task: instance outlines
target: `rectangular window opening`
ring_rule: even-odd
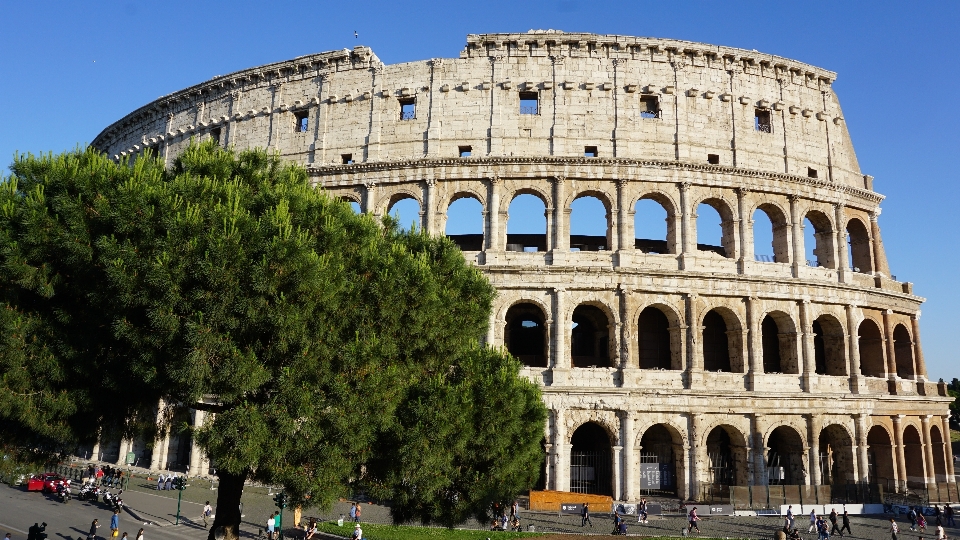
[[[659,98],[656,96],[643,96],[640,100],[640,114],[641,118],[660,118],[661,114],[660,115]]]
[[[520,100],[520,115],[535,115],[539,114],[538,103],[538,92],[520,92],[519,96]]]
[[[708,154],[707,159],[709,164],[717,165],[720,164],[720,156],[717,154]]]
[[[216,145],[220,146],[221,136],[221,128],[215,128],[210,131],[210,137]]]
[[[814,179],[818,178],[818,173],[817,169],[812,168],[808,166],[807,172],[807,176]]]
[[[353,157],[352,159],[352,154],[341,154],[342,164],[353,164],[354,162]]]
[[[401,99],[400,102],[401,109],[400,112],[400,120],[411,120],[415,119],[416,112],[416,108],[415,99],[409,98],[411,99]]]
[[[472,146],[459,146],[458,149],[459,157],[471,157],[472,151]]]
[[[598,146],[584,146],[584,157],[589,157],[594,158],[598,157]]]
[[[309,114],[307,111],[303,111],[294,113],[295,117],[295,131],[301,133],[306,132],[308,129],[309,120],[308,122]]]
[[[769,110],[757,108],[755,111],[755,130],[764,133],[772,133],[771,114]]]

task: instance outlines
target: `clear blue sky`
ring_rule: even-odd
[[[157,97],[228,72],[297,56],[365,44],[387,63],[457,56],[468,33],[521,32],[532,28],[673,38],[740,47],[797,59],[839,73],[835,85],[863,172],[876,176],[875,188],[886,196],[880,223],[893,274],[915,283],[915,293],[927,297],[920,326],[930,377],[960,377],[960,297],[957,237],[960,194],[957,162],[960,158],[957,95],[960,90],[960,2],[854,2],[836,1],[780,2],[675,2],[545,0],[464,2],[338,2],[316,1],[146,2],[128,1],[63,2],[3,0],[0,44],[0,119],[0,159],[9,164],[14,152],[62,151],[90,141],[108,124]]]

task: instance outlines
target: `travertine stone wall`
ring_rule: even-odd
[[[945,386],[928,381],[919,336],[920,298],[891,274],[877,223],[883,197],[873,191],[872,177],[861,174],[834,89],[835,73],[787,59],[746,50],[671,40],[538,31],[525,34],[472,34],[458,58],[385,65],[366,47],[307,56],[218,77],[146,105],[104,130],[93,145],[118,159],[155,148],[169,161],[193,139],[211,137],[236,148],[267,147],[305,166],[314,184],[379,216],[402,198],[419,202],[423,229],[442,235],[451,202],[468,196],[483,206],[482,243],[464,255],[484,271],[498,291],[486,341],[510,348],[506,335],[511,308],[526,303],[543,316],[544,364],[529,363],[523,373],[542,386],[551,417],[547,427],[546,488],[575,490],[572,463],[576,430],[591,422],[607,433],[609,484],[589,487],[623,501],[639,498],[640,465],[656,445],[668,445],[679,496],[695,497],[718,479],[711,474],[719,432],[733,470],[726,483],[767,485],[778,462],[795,485],[871,481],[893,489],[953,480],[947,437]],[[519,194],[532,194],[543,201],[547,224],[537,251],[517,251],[506,238],[510,204]],[[571,250],[571,204],[582,196],[596,197],[607,210],[607,228],[602,250]],[[576,367],[571,329],[576,309],[595,307],[607,323],[597,331],[605,367]],[[633,221],[638,200],[655,200],[667,214],[667,235],[661,252],[637,247]],[[642,370],[643,310],[653,307],[666,318],[666,367]],[[717,343],[707,344],[706,319],[711,312],[723,319],[729,363],[718,371],[705,366]],[[721,214],[721,246],[697,246],[697,210],[705,203]],[[760,260],[754,250],[753,215],[762,210],[773,223],[772,261]],[[805,246],[804,219],[814,225],[816,246]],[[520,98],[536,98],[536,110],[520,110]],[[763,333],[767,317],[776,323],[776,334]],[[642,443],[645,435],[657,432],[658,443]],[[817,261],[806,261],[807,247],[812,247]],[[597,157],[585,157],[586,147],[596,147]]]

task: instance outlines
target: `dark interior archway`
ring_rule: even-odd
[[[571,441],[570,492],[606,495],[612,495],[612,448],[609,435],[603,427],[593,422],[587,422],[579,427],[573,434]]]
[[[681,369],[673,364],[673,357],[671,349],[671,338],[669,328],[669,322],[666,316],[660,309],[651,306],[644,309],[640,314],[638,323],[639,345],[639,363],[641,369]]]
[[[680,445],[679,437],[674,435],[664,424],[656,424],[645,431],[640,442],[641,449],[640,456],[641,468],[652,468],[659,473],[660,487],[651,491],[662,493],[677,494],[677,475],[682,466],[682,452],[679,451]]]
[[[843,329],[839,322],[831,316],[822,314],[813,324],[815,361],[817,374],[836,376],[847,376]]]
[[[592,367],[610,367],[609,334],[609,325],[607,315],[598,307],[590,305],[581,305],[574,310],[572,318],[571,345],[572,366],[577,368]]]
[[[710,310],[704,317],[702,342],[704,362],[704,370],[709,371],[723,371],[728,372],[732,371],[730,357],[729,342],[726,323],[721,315],[714,310]]]
[[[763,367],[765,373],[774,373],[795,374],[799,373],[799,367],[796,356],[796,335],[791,332],[789,316],[781,312],[772,312],[761,321],[761,332]]]
[[[919,433],[914,426],[908,426],[903,430],[904,459],[906,467],[907,481],[908,488],[924,488],[926,483],[925,478],[924,455],[922,441]]]
[[[507,311],[506,318],[504,341],[509,352],[526,366],[535,367],[547,367],[548,350],[547,346],[548,342],[544,314],[540,307],[532,303],[520,303],[513,306]]]
[[[934,466],[934,471],[936,482],[947,482],[947,477],[946,466],[947,464],[943,438],[939,426],[933,425],[930,429],[930,437],[932,449]]]
[[[894,348],[897,371],[897,375],[902,378],[908,379],[912,379],[914,376],[913,345],[911,337],[904,325],[898,324],[894,330]]]
[[[716,486],[747,485],[747,451],[744,438],[741,433],[731,426],[717,426],[711,430],[706,440],[708,461],[708,482]]]
[[[863,223],[858,219],[852,219],[848,222],[847,229],[847,233],[849,245],[848,256],[851,269],[857,272],[871,274],[873,270],[870,236],[867,230]]]
[[[855,482],[854,469],[852,439],[844,428],[838,425],[832,425],[822,429],[818,439],[820,459],[820,479],[816,479],[818,484],[837,486]]]
[[[883,342],[882,335],[879,328],[875,322],[870,319],[865,319],[860,324],[858,330],[858,341],[860,357],[860,369],[862,375],[870,377],[885,377],[886,373],[883,354]]]
[[[803,460],[804,447],[802,438],[794,429],[784,426],[775,428],[768,439],[767,445],[769,449],[766,462],[766,476],[770,485],[804,485],[806,475]]]
[[[896,475],[894,467],[893,447],[887,431],[882,426],[874,426],[869,430],[867,439],[868,447],[868,476],[871,483],[882,485],[889,489],[895,489],[895,483]]]

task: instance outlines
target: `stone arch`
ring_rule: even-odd
[[[608,194],[599,190],[582,190],[570,196],[565,206],[568,223],[567,228],[569,236],[569,244],[571,251],[602,251],[611,249],[613,232],[612,221],[612,209],[614,208],[612,200]],[[598,201],[604,210],[605,231],[602,239],[595,235],[574,234],[575,219],[580,217],[575,215],[573,206],[578,200],[590,198]]]
[[[883,341],[882,333],[877,322],[869,318],[865,318],[860,323],[858,327],[858,342],[860,358],[860,368],[862,376],[873,377],[886,377],[886,370],[884,358]]]
[[[916,426],[909,424],[904,427],[902,438],[904,449],[903,455],[906,467],[906,482],[908,487],[915,488],[922,488],[926,486],[925,473],[925,460],[922,439],[920,435],[920,431]]]
[[[336,194],[336,198],[344,202],[362,204],[362,199],[359,194],[350,192],[342,192]]]
[[[767,484],[798,485],[804,485],[807,474],[804,459],[805,450],[804,439],[800,432],[792,426],[786,425],[781,425],[772,429],[765,439],[767,448],[765,466],[765,470],[761,472],[761,476],[767,479]]]
[[[694,223],[691,228],[694,229],[692,233],[697,240],[697,250],[702,251],[712,251],[717,252],[722,251],[721,255],[727,258],[736,258],[736,231],[734,214],[733,210],[734,206],[723,198],[716,196],[710,196],[702,199],[693,205],[694,210],[704,204],[711,207],[719,214],[721,221],[720,225],[721,229],[721,246],[712,246],[700,244],[697,230],[696,219],[690,220]],[[723,250],[716,250],[715,247],[721,247]]]
[[[685,476],[685,442],[682,431],[669,423],[663,422],[650,425],[639,434],[639,456],[641,467],[657,465],[659,469],[660,479],[660,492],[666,493],[677,494]]]
[[[914,378],[913,342],[910,333],[903,324],[897,324],[893,333],[895,362],[898,376],[905,379],[910,379]]]
[[[545,208],[552,207],[553,199],[549,193],[534,185],[527,185],[516,189],[503,195],[503,200],[507,203],[504,207],[509,207],[509,204],[520,195],[532,195],[540,199],[544,204]]]
[[[894,488],[897,474],[895,467],[894,449],[891,435],[885,427],[879,424],[871,427],[867,434],[868,454],[868,478],[872,483]]]
[[[793,318],[785,312],[775,310],[767,313],[761,319],[761,336],[763,367],[765,373],[799,374],[799,363],[797,355],[797,337],[796,328]]]
[[[683,368],[679,350],[679,326],[675,315],[671,321],[669,306],[649,305],[641,311],[638,318],[637,328],[639,365],[640,369],[656,369],[679,370]]]
[[[818,437],[821,479],[814,479],[816,483],[822,485],[842,485],[855,482],[854,465],[853,438],[845,427],[839,424],[832,424],[823,428]]]
[[[707,462],[706,481],[716,486],[741,486],[748,485],[748,447],[746,438],[739,429],[731,425],[719,422],[705,432],[705,437],[702,442],[707,451]]]
[[[770,262],[785,263],[789,263],[791,259],[790,248],[790,237],[791,233],[786,211],[774,202],[763,202],[755,207],[751,214],[751,228],[753,228],[754,220],[753,216],[758,212],[762,212],[770,221],[772,228],[772,234],[773,242],[771,247],[773,251],[774,260]],[[754,240],[754,254],[761,253]],[[757,237],[754,232],[754,239]]]
[[[835,376],[847,376],[844,330],[842,324],[837,318],[829,314],[821,314],[812,324],[812,329],[814,336],[814,346],[815,370],[817,374]]]
[[[419,209],[419,213],[418,217],[415,221],[416,226],[422,229],[424,225],[423,220],[424,208],[421,194],[404,187],[398,187],[393,190],[386,199],[385,214],[390,215],[396,204],[408,199],[416,202]],[[404,223],[403,217],[398,225],[402,228],[406,227],[410,223]]]
[[[552,199],[545,193],[535,187],[523,187],[512,192],[505,198],[506,204],[500,207],[506,209],[506,216],[505,225],[501,233],[505,239],[507,251],[546,251],[548,243],[547,238],[549,231],[549,222],[546,215]],[[511,232],[511,212],[518,198],[525,195],[529,195],[539,200],[542,205],[544,215],[542,233],[539,228],[531,232]],[[491,219],[500,220],[501,216],[492,216]]]
[[[670,195],[658,190],[643,193],[632,200],[629,207],[632,211],[634,216],[634,248],[639,249],[646,253],[669,254],[676,254],[679,246],[677,223],[677,210],[679,206]],[[636,226],[636,221],[640,215],[636,208],[643,201],[651,201],[659,206],[665,212],[666,234],[664,239],[642,237]]]
[[[445,211],[438,214],[438,222],[437,232],[441,231],[464,251],[482,251],[485,244],[485,230],[484,215],[486,211],[482,198],[471,190],[460,190],[448,199]],[[459,201],[472,200],[480,206],[479,219],[479,226],[475,229],[471,228],[470,232],[460,232],[451,235],[448,227],[452,209]]]
[[[859,218],[854,217],[849,220],[846,228],[849,245],[849,261],[850,267],[853,271],[869,274],[873,273],[872,246],[872,242],[870,237],[869,230]]]
[[[736,373],[743,373],[746,367],[743,356],[743,334],[741,321],[735,312],[727,307],[717,306],[705,311],[701,322],[701,344],[705,371],[726,371]]]
[[[947,459],[945,451],[945,442],[939,426],[933,424],[930,428],[930,438],[932,449],[934,470],[933,474],[937,483],[948,482],[947,471]]]
[[[613,367],[616,353],[612,346],[616,343],[614,332],[616,325],[616,320],[611,309],[605,303],[598,301],[585,301],[580,303],[575,307],[570,316],[571,323],[570,336],[571,366],[576,368],[583,367]]]
[[[591,420],[582,424],[572,431],[570,442],[571,446],[570,457],[570,492],[604,495],[614,495],[612,467],[613,459],[612,455],[615,438],[611,437],[607,429],[599,423]]]
[[[824,212],[817,210],[808,210],[804,216],[804,220],[809,221],[814,230],[813,235],[815,243],[812,250],[815,257],[816,258],[812,261],[814,266],[836,269],[836,251],[835,246],[836,240],[836,236],[832,220]]]
[[[504,337],[503,342],[509,353],[515,357],[528,367],[547,367],[549,355],[549,335],[547,327],[547,311],[543,309],[539,303],[528,301],[514,302],[507,310],[504,319]]]

